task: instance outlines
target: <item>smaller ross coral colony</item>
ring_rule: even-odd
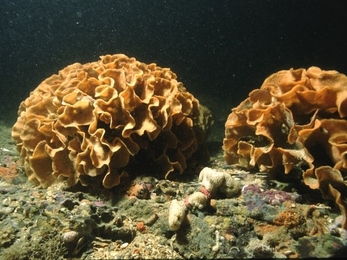
[[[99,61],[83,64],[75,63],[43,81],[19,107],[18,118],[12,130],[12,137],[15,141],[28,179],[36,185],[45,188],[62,181],[70,187],[80,184],[87,187],[96,181],[100,183],[100,187],[113,190],[122,185],[122,180],[130,177],[134,179],[141,175],[151,176],[161,180],[169,178],[173,179],[198,166],[207,158],[206,141],[213,122],[210,112],[176,79],[176,75],[169,69],[160,67],[155,64],[146,64],[121,54],[102,56]],[[347,174],[347,77],[336,71],[324,71],[317,67],[305,69],[293,69],[280,71],[268,77],[260,88],[252,91],[247,99],[231,111],[225,123],[225,137],[223,143],[224,158],[227,163],[240,170],[239,175],[246,169],[266,173],[270,180],[303,183],[311,189],[319,189],[325,199],[333,199],[342,212],[341,228],[347,229],[347,186],[345,181]],[[239,179],[227,172],[221,172],[205,166],[200,172],[195,190],[191,190],[184,199],[171,198],[168,213],[168,225],[172,232],[178,232],[189,218],[189,213],[209,207],[220,207],[214,199],[245,197],[245,206],[249,211],[260,212],[264,207],[272,210],[274,206],[295,202],[297,197],[283,191],[264,190],[254,183],[242,187]],[[272,223],[290,228],[304,221],[293,209],[288,208],[273,218]],[[141,182],[129,188],[128,193],[142,199],[148,199],[155,185]],[[248,243],[263,252],[270,252],[268,245],[262,244],[256,238]],[[217,252],[220,248],[220,234],[217,229],[215,246],[210,250]],[[74,240],[77,234],[74,230],[65,234],[65,240]],[[142,232],[146,230],[145,222],[138,222],[136,228]],[[313,220],[315,207],[305,215]],[[321,227],[319,220],[314,220],[315,232]],[[258,256],[253,252],[250,256]]]
[[[324,71],[317,67],[311,67],[307,70],[303,69],[280,71],[268,77],[264,82],[260,89],[253,90],[246,99],[237,107],[233,109],[225,124],[225,137],[223,145],[226,160],[228,164],[239,164],[247,168],[258,167],[260,171],[267,172],[271,179],[291,178],[295,181],[298,175],[312,189],[320,189],[325,198],[335,200],[343,215],[342,227],[347,230],[347,186],[345,180],[347,172],[347,76],[336,71]]]

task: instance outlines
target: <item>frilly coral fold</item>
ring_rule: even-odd
[[[283,70],[273,74],[264,81],[261,87],[250,92],[249,97],[232,110],[225,124],[225,137],[223,142],[224,156],[227,163],[240,165],[247,168],[257,167],[261,171],[269,173],[270,178],[275,179],[291,178],[298,180],[297,176],[301,176],[306,185],[313,189],[320,189],[325,197],[335,200],[344,215],[343,226],[347,227],[346,221],[347,205],[346,201],[347,193],[346,179],[347,173],[347,76],[334,70],[324,71],[317,67],[311,67],[307,69],[297,69]]]
[[[208,109],[201,105],[197,99],[185,89],[182,83],[177,81],[176,74],[167,68],[161,68],[154,63],[145,64],[123,54],[103,55],[99,61],[84,64],[76,63],[68,66],[42,82],[19,107],[18,118],[12,129],[12,136],[15,141],[29,179],[36,184],[46,188],[58,179],[67,179],[70,186],[74,185],[79,181],[85,186],[93,177],[102,176],[103,187],[110,188],[118,185],[121,181],[122,176],[127,176],[128,172],[134,175],[149,174],[166,177],[172,172],[182,173],[187,167],[187,160],[191,160],[197,151],[203,148],[212,123],[211,115]]]

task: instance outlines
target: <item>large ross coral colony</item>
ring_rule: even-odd
[[[274,196],[272,191],[265,192],[252,184],[243,187],[241,192],[240,182],[227,172],[220,172],[208,167],[208,153],[206,144],[213,122],[209,109],[202,105],[177,79],[176,74],[167,68],[162,68],[153,63],[146,64],[121,54],[103,56],[98,61],[85,64],[74,63],[43,81],[19,107],[18,119],[12,129],[12,137],[16,144],[28,179],[37,186],[46,188],[63,182],[68,188],[77,186],[116,190],[128,179],[136,179],[140,174],[162,180],[176,180],[186,174],[200,172],[196,188],[183,200],[171,198],[168,214],[168,225],[172,232],[178,233],[190,212],[212,206],[212,201],[221,195],[225,198],[260,196],[267,197],[270,204],[282,203],[285,198],[294,199],[280,190]],[[222,146],[225,162],[235,169],[265,173],[270,180],[297,183],[302,183],[311,190],[320,190],[322,198],[333,201],[343,215],[338,226],[347,230],[347,188],[345,179],[347,175],[347,76],[336,71],[324,71],[317,67],[305,69],[293,69],[280,71],[269,76],[260,88],[250,92],[249,97],[232,110],[225,123],[225,136]],[[211,250],[217,252],[220,246],[218,240]],[[288,219],[277,218],[277,222],[287,224]]]
[[[130,173],[138,165],[144,169],[148,168],[152,173],[165,178],[173,171],[181,173],[186,169],[188,160],[203,146],[212,121],[208,109],[199,104],[198,100],[184,88],[182,83],[177,82],[175,74],[168,69],[159,67],[154,64],[147,65],[121,54],[103,56],[101,60],[83,65],[76,63],[65,68],[58,75],[54,75],[42,82],[19,107],[19,117],[13,128],[12,136],[24,161],[24,167],[29,179],[45,188],[61,177],[66,177],[69,185],[75,185],[78,181],[87,186],[89,181],[93,181],[90,177],[102,176],[102,185],[108,189],[120,184],[121,178]]]

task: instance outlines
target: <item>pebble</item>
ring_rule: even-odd
[[[9,206],[11,202],[11,198],[5,198],[2,202],[3,206]]]
[[[130,243],[125,242],[127,243],[123,243],[120,247],[122,249],[126,248],[129,244]]]
[[[76,241],[77,237],[79,236],[78,232],[74,231],[69,231],[65,232],[62,236],[62,238],[63,242],[68,243],[74,243],[72,242]]]
[[[0,217],[2,215],[6,215],[12,213],[14,210],[14,208],[10,207],[4,207],[0,209]]]

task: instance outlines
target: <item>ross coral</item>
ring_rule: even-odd
[[[342,214],[341,227],[347,230],[347,185],[342,176],[340,171],[334,169],[329,166],[322,166],[316,169],[316,175],[318,179],[317,183],[319,184],[318,188],[322,191],[325,198],[335,200],[335,202],[341,210]]]
[[[346,119],[347,113],[347,77],[343,74],[333,70],[325,71],[317,67],[311,67],[307,69],[293,69],[280,71],[270,76],[265,80],[260,89],[256,89],[250,92],[249,97],[232,110],[225,124],[225,137],[223,142],[224,156],[228,164],[238,164],[247,168],[257,167],[260,171],[269,173],[270,178],[275,179],[298,180],[302,177],[306,185],[313,189],[320,189],[325,197],[334,199],[341,209],[346,220],[346,199],[347,193],[345,179],[347,175],[347,123]],[[336,183],[333,176],[339,176],[339,184]]]
[[[12,130],[12,137],[16,141],[18,150],[24,162],[24,167],[30,181],[45,188],[58,179],[67,179],[70,187],[80,181],[84,186],[96,180],[92,177],[101,176],[103,187],[110,188],[118,185],[122,177],[130,174],[137,175],[142,172],[167,178],[171,172],[182,173],[187,167],[187,161],[192,160],[197,153],[204,155],[204,144],[212,122],[209,110],[205,107],[177,81],[176,74],[167,68],[162,68],[153,63],[146,64],[121,54],[102,56],[100,61],[83,64],[75,63],[61,70],[58,75],[53,75],[42,82],[19,107],[18,118]]]

